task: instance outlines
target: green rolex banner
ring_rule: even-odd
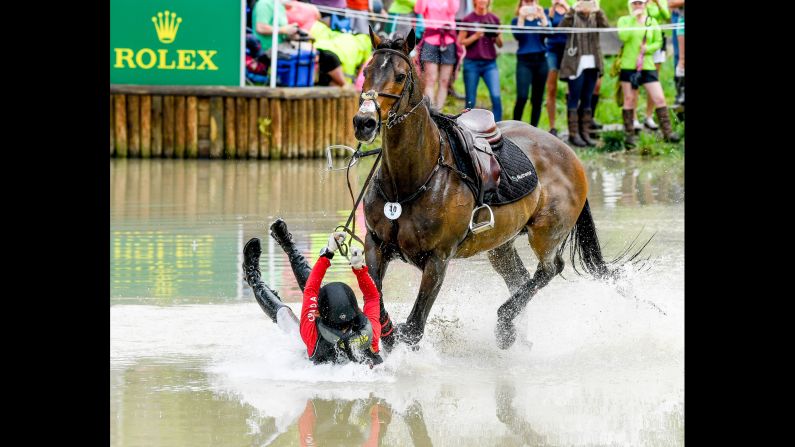
[[[244,1],[204,0],[110,0],[110,83],[117,84],[159,85],[214,85],[243,86],[245,6]]]

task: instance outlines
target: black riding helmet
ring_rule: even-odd
[[[353,322],[357,315],[361,314],[354,292],[348,285],[340,282],[332,282],[320,288],[318,299],[318,303],[320,316],[324,324],[335,329],[339,329]]]

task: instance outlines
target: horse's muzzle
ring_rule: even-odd
[[[378,116],[373,112],[364,112],[360,111],[353,117],[353,124],[356,138],[359,142],[370,143],[375,139],[378,129]]]

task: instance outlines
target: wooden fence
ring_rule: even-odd
[[[325,147],[334,144],[344,144],[355,148],[356,142],[351,121],[358,105],[357,91],[332,87],[286,88],[178,86],[144,86],[115,84],[110,87],[111,96],[110,133],[110,153],[112,157],[149,158],[230,158],[271,159],[318,158],[325,157]],[[338,148],[334,154],[341,157],[344,151]]]

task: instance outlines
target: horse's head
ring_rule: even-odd
[[[416,92],[421,95],[422,90],[418,83],[418,77],[410,60],[409,54],[414,47],[416,42],[413,27],[405,39],[383,40],[376,36],[370,27],[370,36],[374,50],[372,59],[364,70],[364,80],[359,109],[353,119],[355,134],[358,141],[368,143],[372,142],[380,129],[381,122],[386,121],[388,127],[392,127],[391,121],[411,108],[410,103]]]

